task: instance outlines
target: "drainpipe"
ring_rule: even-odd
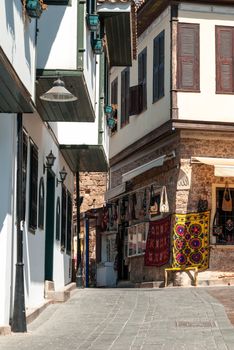
[[[16,208],[17,214],[17,256],[15,274],[15,280],[14,303],[13,314],[11,326],[11,330],[14,332],[27,332],[26,319],[25,307],[24,284],[24,275],[23,252],[23,197],[22,193],[23,189],[23,173],[22,169],[23,157],[23,132],[22,113],[18,113],[17,116],[17,196],[17,204]]]
[[[77,45],[78,49],[77,56],[77,70],[83,72],[84,68],[83,67],[83,62],[85,49],[84,48],[84,27],[85,23],[84,18],[85,13],[84,11],[84,7],[86,3],[86,0],[79,0],[77,3]]]
[[[171,67],[170,71],[171,71],[171,102],[171,120],[178,119],[178,114],[177,93],[177,39],[178,17],[178,4],[173,4],[175,5],[171,5],[171,39],[170,37],[171,45],[170,52],[171,58],[170,63]]]
[[[85,237],[86,243],[85,247],[86,253],[86,261],[85,278],[85,287],[88,288],[89,286],[89,219],[87,215],[85,218]]]
[[[80,204],[81,206],[80,197],[79,172],[78,170],[76,173],[76,200],[77,218],[77,269],[76,282],[76,286],[77,288],[81,288],[82,286],[82,275],[81,256],[81,252],[80,233]]]
[[[100,66],[99,73],[99,107],[98,126],[98,143],[99,145],[103,145],[103,141],[104,123],[104,80],[104,54],[103,52],[100,56],[100,60],[99,62]]]

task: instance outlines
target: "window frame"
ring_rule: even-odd
[[[45,178],[41,177],[39,183],[39,187],[38,204],[38,228],[43,229],[44,229],[44,224],[45,206],[45,190],[44,179]],[[43,195],[41,197],[41,190]]]
[[[60,241],[61,225],[61,209],[60,198],[58,195],[56,203],[56,222],[55,220],[56,228],[56,232],[55,237],[56,241]]]

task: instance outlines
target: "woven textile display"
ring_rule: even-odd
[[[173,218],[173,235],[172,239],[173,245],[173,267],[187,267],[189,266],[198,267],[199,270],[203,270],[208,268],[209,258],[209,233],[210,211],[198,213],[180,214],[175,214]]]
[[[170,243],[171,221],[171,217],[170,215],[165,218],[157,221],[149,222],[149,228],[146,245],[145,257],[144,261],[146,266],[156,266],[158,267],[168,263],[170,256]]]

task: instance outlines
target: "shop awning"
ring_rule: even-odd
[[[191,162],[194,163],[201,163],[214,166],[214,175],[217,176],[221,176],[234,177],[234,159],[230,158],[224,158],[206,157],[191,157]]]
[[[109,190],[105,193],[105,200],[107,201],[125,192],[126,188],[126,183],[123,183]]]
[[[131,170],[132,171],[127,172],[122,175],[122,182],[124,182],[128,181],[145,172],[156,167],[159,167],[163,165],[165,161],[171,159],[175,157],[175,153],[174,151],[167,155],[164,155],[155,159],[136,168]]]

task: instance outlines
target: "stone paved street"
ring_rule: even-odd
[[[185,350],[220,349],[218,350],[234,349],[234,329],[228,318],[223,305],[210,294],[222,296],[234,294],[234,287],[222,287],[210,288],[178,288],[156,289],[88,289],[76,290],[69,301],[63,304],[55,304],[48,307],[34,322],[29,325],[27,334],[16,334],[0,337],[0,350],[64,350],[68,349],[91,350],[162,350]]]

